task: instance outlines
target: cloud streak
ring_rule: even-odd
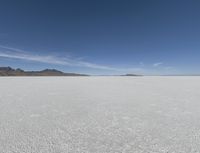
[[[154,63],[153,66],[156,67],[157,67],[163,64],[162,62],[156,62],[158,63]]]
[[[75,67],[81,67],[94,69],[105,70],[123,72],[139,72],[143,70],[140,68],[117,68],[109,66],[92,63],[81,60],[81,58],[75,59],[67,57],[60,57],[48,55],[37,55],[31,54],[25,51],[18,49],[4,46],[0,45],[1,50],[0,51],[0,57],[5,58],[15,59],[20,60],[31,61],[38,62],[42,63],[59,65]]]

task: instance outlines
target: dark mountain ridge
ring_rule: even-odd
[[[47,69],[39,71],[25,71],[21,69],[16,69],[9,67],[0,67],[0,76],[89,76],[85,74],[71,73],[67,73],[54,69]]]

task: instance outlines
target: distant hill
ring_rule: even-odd
[[[61,71],[59,71],[55,69],[47,69],[40,71],[25,71],[21,69],[14,69],[10,67],[0,67],[0,76],[87,76],[89,75],[74,73],[65,73]]]
[[[133,74],[126,74],[124,75],[121,76],[141,76],[143,75]]]

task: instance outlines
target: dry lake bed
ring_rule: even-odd
[[[200,77],[173,77],[168,77],[0,77],[0,152],[3,153],[200,153]]]

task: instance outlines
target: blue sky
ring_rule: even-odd
[[[196,0],[169,0],[165,1],[159,0],[65,0],[21,0],[17,1],[13,0],[0,0],[0,66],[10,66],[15,68],[19,67],[26,70],[39,70],[47,68],[54,68],[68,72],[75,72],[93,74],[123,74],[128,73],[151,74],[200,74],[199,68],[200,64],[200,1]]]

